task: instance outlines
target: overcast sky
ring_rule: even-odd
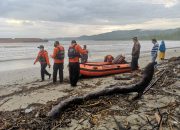
[[[0,0],[0,37],[39,37],[43,38],[56,37],[72,36],[89,35],[102,33],[117,30],[145,29],[164,29],[175,28],[180,27],[180,0]]]

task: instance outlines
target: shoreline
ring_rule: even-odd
[[[171,58],[162,62],[157,66],[156,71],[154,75],[153,81],[156,81],[157,78],[162,77],[153,86],[141,99],[134,101],[131,100],[137,95],[134,93],[123,95],[119,94],[115,95],[104,96],[93,100],[85,101],[79,106],[72,106],[66,111],[56,120],[49,119],[46,115],[50,111],[52,107],[63,101],[65,99],[71,97],[85,95],[85,94],[98,91],[108,87],[119,86],[128,86],[136,83],[142,79],[141,71],[137,73],[133,73],[119,74],[120,75],[132,76],[131,80],[115,80],[113,76],[108,76],[99,78],[81,79],[78,84],[78,86],[74,88],[70,87],[68,80],[65,80],[63,84],[54,85],[51,83],[45,82],[41,83],[37,81],[32,83],[26,84],[21,84],[21,88],[17,91],[8,95],[0,96],[1,99],[0,104],[0,118],[1,116],[0,122],[5,129],[13,126],[17,123],[19,128],[27,128],[27,126],[32,129],[40,129],[44,128],[48,129],[50,128],[58,130],[73,130],[75,129],[80,130],[84,128],[89,129],[104,129],[105,127],[111,129],[117,128],[117,125],[114,121],[114,117],[125,128],[131,127],[133,129],[137,129],[141,128],[146,129],[151,129],[152,125],[156,125],[158,122],[156,116],[162,116],[160,114],[164,115],[162,117],[165,122],[162,126],[165,130],[168,128],[172,128],[175,130],[179,128],[178,126],[179,100],[179,78],[178,74],[180,73],[179,66],[180,60],[180,56],[176,58]],[[147,118],[152,123],[152,124],[147,123]],[[171,126],[169,126],[169,122],[171,122]],[[158,114],[158,109],[161,113]],[[167,116],[171,118],[166,119]]]
[[[9,85],[25,83],[40,80],[40,65],[38,64],[35,66],[34,66],[26,68],[26,67],[22,69],[20,68],[16,70],[4,71],[0,71],[0,75],[2,75],[4,76],[0,78],[0,88],[5,85]],[[147,63],[151,61],[150,54],[151,53],[141,53],[141,55],[139,59],[139,62],[140,68],[144,68]],[[166,59],[168,59],[168,58],[180,55],[180,47],[172,47],[174,48],[167,49],[166,54]],[[68,75],[67,60],[64,65],[64,77],[67,78],[68,78]],[[129,63],[131,61],[131,57],[130,55],[126,55],[126,59]],[[48,72],[49,70],[51,74],[53,70],[51,65],[51,69],[47,68]],[[103,55],[101,60],[102,62],[103,61]],[[100,60],[94,60],[96,61],[100,61]],[[33,59],[32,62],[33,64]],[[147,52],[146,50],[145,52]],[[29,64],[29,61],[28,62]]]
[[[17,61],[30,60],[34,60],[33,56],[32,58],[28,58],[14,59],[0,60],[0,64],[2,62]],[[167,50],[178,49],[180,49],[180,47],[169,47],[171,48],[167,48]],[[149,54],[149,51],[143,51],[142,50],[141,55]],[[130,56],[132,54],[130,53],[125,53],[126,56]],[[99,60],[103,60],[101,59],[96,59]]]
[[[116,83],[118,83],[119,82],[112,79],[114,79],[114,75],[103,77],[98,78],[82,79],[78,82],[78,86],[76,88],[72,88],[69,83],[68,73],[68,69],[66,65],[64,67],[64,83],[62,84],[53,85],[52,82],[52,78],[51,80],[47,80],[44,82],[40,82],[40,67],[34,68],[4,72],[0,72],[1,75],[3,75],[0,82],[1,82],[0,89],[0,96],[3,100],[1,102],[0,100],[0,104],[5,100],[11,98],[11,99],[0,107],[0,111],[18,109],[19,107],[24,108],[25,108],[29,105],[35,103],[45,104],[49,101],[57,100],[57,98],[63,97],[68,95],[72,93],[70,92],[80,93],[84,90],[84,94],[92,90],[90,89],[98,90],[102,88],[109,86],[107,85],[112,85]],[[150,60],[151,59],[149,55],[145,55],[147,56],[140,57],[139,62],[140,68],[144,68]],[[175,54],[173,49],[169,50],[167,50],[167,58],[178,56],[180,56],[180,48]],[[97,88],[94,87],[98,85],[101,85]],[[52,74],[52,69],[51,67],[50,71]],[[127,58],[129,62],[130,58]],[[86,88],[85,86],[90,86]],[[127,83],[127,81],[124,82]],[[117,74],[120,75],[122,74]]]
[[[37,43],[42,42],[47,42],[49,41],[44,39],[38,38],[0,38],[0,43],[29,43],[33,42]]]

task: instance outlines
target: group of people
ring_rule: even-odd
[[[77,44],[75,40],[72,40],[71,44],[68,50],[68,54],[69,62],[68,67],[69,65],[69,77],[71,85],[72,86],[76,86],[79,78],[80,70],[80,63],[79,59],[81,58],[81,63],[86,63],[88,58],[88,51],[86,45],[82,48],[81,47],[79,44]],[[55,41],[54,46],[54,50],[52,55],[49,56],[54,59],[53,72],[53,83],[56,83],[57,81],[57,74],[59,70],[59,79],[61,84],[63,81],[63,73],[64,65],[65,51],[64,47],[58,42],[60,41]],[[44,48],[43,44],[38,47],[40,50],[36,59],[34,63],[35,64],[39,61],[41,65],[41,78],[43,82],[46,74],[49,78],[50,80],[51,76],[51,75],[46,69],[47,66],[51,67],[49,60],[48,53]],[[156,59],[158,55],[158,49],[159,51],[159,56],[160,60],[163,60],[165,56],[166,47],[164,41],[161,42],[160,47],[156,39],[152,39],[152,43],[154,44],[152,48],[151,53],[152,62],[156,62]],[[132,53],[132,57],[131,66],[132,70],[137,70],[138,68],[138,58],[139,60],[141,46],[139,42],[137,37],[134,37],[133,40],[134,46],[133,44]],[[125,56],[121,55],[118,56],[114,59],[115,58],[110,55],[107,55],[104,60],[104,62],[110,62],[116,64],[127,63],[125,60]]]
[[[156,39],[152,39],[153,46],[151,52],[151,58],[152,62],[156,62],[157,56],[159,55],[159,58],[160,60],[164,60],[165,56],[166,48],[165,43],[163,40],[160,45],[158,43]],[[131,66],[132,70],[134,70],[138,69],[138,61],[140,54],[140,50],[141,46],[139,42],[137,37],[134,37],[133,40],[134,46],[133,44],[132,53],[132,57]],[[159,50],[159,54],[158,53]]]
[[[81,56],[84,57],[82,62],[86,62],[88,57],[88,52],[86,48],[86,45],[83,49],[79,44],[77,44],[75,40],[73,40],[68,50],[69,64],[69,77],[71,85],[72,86],[76,86],[79,78],[80,68],[79,60]],[[61,84],[63,81],[63,72],[64,66],[65,50],[63,46],[57,41],[54,44],[54,50],[52,55],[49,56],[54,59],[53,72],[53,83],[56,83],[57,81],[57,74],[59,70],[59,79]],[[38,47],[40,50],[36,59],[34,63],[35,65],[39,60],[41,67],[41,78],[43,82],[46,74],[49,78],[49,79],[51,78],[51,74],[48,72],[47,72],[46,68],[48,65],[50,69],[51,66],[49,60],[48,53],[44,48],[43,44]]]

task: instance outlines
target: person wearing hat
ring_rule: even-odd
[[[63,76],[64,62],[64,58],[65,54],[64,47],[61,45],[60,45],[59,41],[55,41],[54,46],[54,48],[53,55],[50,56],[54,59],[53,72],[53,83],[56,83],[57,79],[57,73],[59,70],[59,75],[60,83],[64,82],[63,81]]]
[[[75,42],[77,41],[73,40],[72,39],[71,45],[68,50],[69,64],[69,77],[71,85],[72,86],[76,86],[79,79],[80,70],[79,59],[81,54],[86,54],[89,52],[86,50],[82,49],[80,45]]]
[[[156,39],[152,39],[152,43],[154,44],[152,50],[151,49],[151,54],[152,62],[156,62],[156,60],[158,53],[159,45]]]
[[[140,50],[141,46],[139,42],[137,37],[134,37],[133,39],[132,37],[134,45],[133,46],[132,51],[132,55],[131,68],[133,70],[137,70],[138,68],[138,62],[140,54]]]
[[[41,78],[43,82],[45,78],[45,75],[48,75],[50,80],[51,77],[51,74],[48,72],[47,72],[46,68],[48,64],[49,68],[51,67],[49,60],[48,53],[45,49],[44,51],[44,47],[45,46],[41,45],[38,47],[40,50],[36,59],[34,62],[34,65],[39,61],[41,65]]]

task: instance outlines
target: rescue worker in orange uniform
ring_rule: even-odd
[[[69,77],[71,85],[71,86],[75,87],[73,86],[76,86],[79,79],[80,70],[80,66],[79,62],[80,54],[86,54],[89,52],[86,50],[82,49],[80,45],[75,42],[77,41],[73,40],[71,43],[71,45],[68,50],[69,64]]]
[[[53,83],[56,83],[57,79],[57,74],[59,70],[59,75],[60,83],[64,82],[63,81],[63,76],[64,62],[65,53],[64,48],[62,45],[60,45],[59,41],[56,41],[54,44],[54,48],[53,55],[50,56],[54,59],[53,72]]]
[[[51,67],[49,60],[48,53],[45,49],[44,51],[44,47],[45,46],[41,45],[38,47],[40,50],[36,59],[34,62],[34,65],[39,61],[41,65],[41,78],[43,82],[45,79],[45,75],[48,75],[50,80],[51,77],[51,74],[48,72],[47,72],[46,68],[48,64],[49,68]]]
[[[88,53],[86,54],[81,55],[81,63],[86,63],[88,60]],[[85,44],[83,47],[83,50],[87,50],[87,46]]]
[[[104,62],[107,62],[112,63],[114,59],[115,58],[111,55],[107,55],[106,57],[105,55]]]

